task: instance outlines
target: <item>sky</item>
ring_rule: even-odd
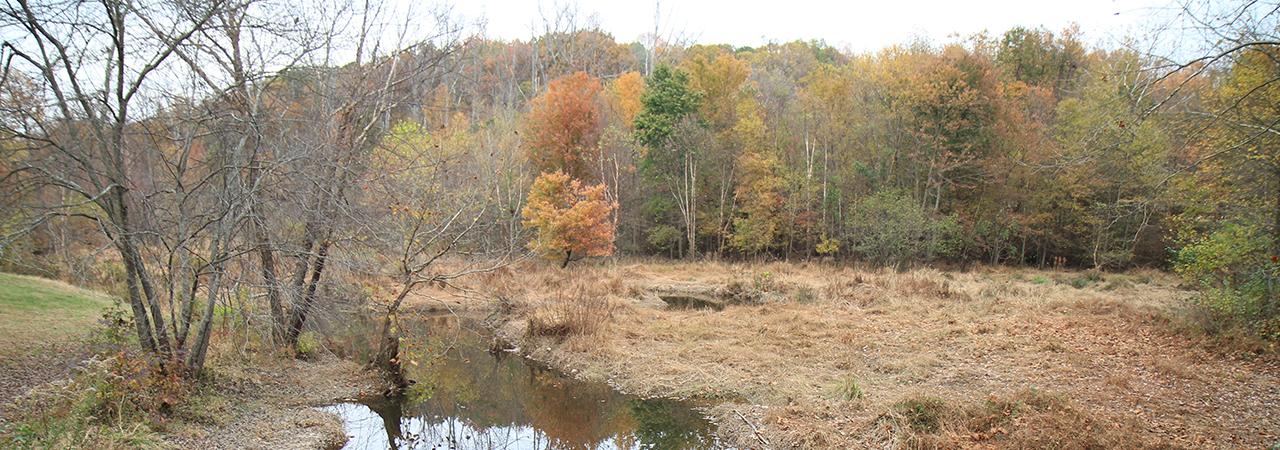
[[[923,37],[935,42],[946,41],[952,35],[967,36],[987,29],[994,35],[1015,26],[1043,26],[1056,32],[1073,23],[1080,25],[1087,42],[1098,44],[1113,43],[1130,32],[1137,33],[1144,21],[1169,5],[1169,0],[1110,0],[1024,1],[1002,0],[976,2],[935,0],[833,1],[809,0],[666,0],[661,3],[663,35],[681,36],[696,43],[725,43],[750,46],[801,39],[821,39],[838,48],[861,52],[874,50]],[[469,21],[484,19],[486,36],[505,39],[527,39],[543,15],[551,16],[557,5],[575,6],[582,20],[593,16],[596,22],[619,41],[632,41],[651,31],[654,25],[655,1],[555,0],[462,0],[454,3],[454,12]]]

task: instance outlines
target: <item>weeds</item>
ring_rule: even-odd
[[[105,311],[100,322],[103,326],[93,330],[86,344],[98,353],[86,361],[67,382],[38,388],[16,401],[9,428],[0,433],[0,448],[161,448],[160,440],[153,433],[190,394],[190,385],[181,375],[183,368],[175,361],[162,362],[139,352],[130,343],[132,322],[118,305]]]
[[[893,405],[892,412],[893,419],[898,421],[912,430],[917,432],[930,433],[937,432],[947,411],[947,407],[944,401],[935,397],[922,396],[907,399]]]
[[[815,291],[813,288],[806,286],[798,287],[795,293],[795,302],[802,304],[809,304],[817,301],[817,296]]]
[[[189,386],[178,374],[176,368],[160,372],[157,362],[132,353],[122,351],[101,359],[91,359],[68,384],[47,387],[33,392],[16,402],[13,431],[0,437],[0,447],[11,448],[151,448],[160,446],[158,438],[152,434],[154,429],[162,425],[169,413],[188,396]]]
[[[533,336],[550,336],[559,337],[591,335],[598,333],[605,328],[614,315],[615,305],[606,296],[589,295],[580,287],[567,296],[559,292],[548,304],[536,309],[528,318],[528,333]]]
[[[853,401],[862,399],[864,397],[864,393],[857,380],[855,377],[849,376],[840,381],[836,388],[836,393],[838,398],[845,401]]]

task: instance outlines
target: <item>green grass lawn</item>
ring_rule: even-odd
[[[44,344],[62,342],[71,338],[84,336],[100,317],[104,309],[112,304],[112,299],[105,294],[75,287],[62,282],[27,276],[0,273],[0,354],[20,353],[32,347],[44,347]]]

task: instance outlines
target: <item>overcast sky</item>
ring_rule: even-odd
[[[699,43],[724,43],[753,46],[769,42],[783,42],[798,39],[822,39],[835,46],[856,51],[868,51],[922,37],[941,42],[954,34],[965,36],[984,30],[998,33],[1017,25],[1046,27],[1056,32],[1072,23],[1079,24],[1089,43],[1108,43],[1124,35],[1169,4],[1169,0],[974,1],[919,0],[849,1],[792,0],[666,0],[661,3],[664,33],[674,32]],[[550,0],[462,0],[455,3],[454,11],[469,20],[485,19],[487,36],[506,39],[528,39],[533,24],[542,21],[540,9],[550,16],[558,3]],[[652,30],[655,7],[654,0],[609,1],[599,0],[561,1],[560,5],[575,5],[582,17],[593,16],[603,29],[613,34],[618,41],[633,41]]]

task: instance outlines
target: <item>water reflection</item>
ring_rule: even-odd
[[[582,382],[542,368],[512,354],[489,354],[485,335],[451,317],[428,319],[419,324],[419,337],[429,347],[448,348],[436,362],[410,375],[430,383],[427,396],[417,399],[390,400],[379,398],[327,407],[343,418],[350,439],[344,449],[690,449],[721,448],[705,418],[681,403],[664,400],[645,400],[617,393],[605,384]]]

